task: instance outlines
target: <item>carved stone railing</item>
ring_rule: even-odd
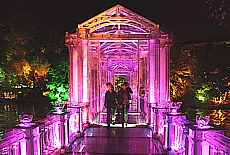
[[[152,129],[154,134],[154,138],[158,138],[163,146],[165,150],[169,154],[193,155],[210,155],[221,154],[225,155],[230,154],[230,139],[224,135],[224,128],[219,126],[210,126],[208,125],[199,127],[196,123],[188,120],[187,119],[185,114],[172,112],[171,108],[160,108],[152,107],[153,111],[152,120],[154,121],[149,125]],[[204,123],[208,123],[201,119],[200,122],[198,119],[197,123],[201,123],[202,126],[202,120]],[[205,116],[200,118],[205,118]]]
[[[207,142],[208,142],[210,147],[209,148],[209,152],[212,152],[212,154],[225,154],[229,155],[230,153],[230,138],[223,135],[223,132],[217,132],[213,131],[215,132],[210,132],[205,134],[204,137]]]
[[[24,131],[22,130],[16,129],[14,129],[10,131],[6,133],[5,133],[0,141],[0,154],[3,155],[8,155],[10,151],[11,152],[13,152],[10,154],[17,155],[15,154],[20,154],[20,141],[24,139]]]
[[[82,124],[82,115],[81,111],[82,107],[78,106],[74,107],[68,108],[67,112],[57,113],[51,113],[47,114],[47,117],[36,122],[30,122],[30,125],[17,124],[13,127],[6,129],[9,131],[4,133],[0,142],[0,154],[3,155],[46,155],[53,154],[56,152],[63,154],[70,149],[71,145],[77,137],[81,136],[83,131]]]

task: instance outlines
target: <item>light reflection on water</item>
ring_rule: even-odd
[[[19,114],[25,113],[34,115],[33,116],[33,120],[38,120],[42,118],[46,117],[46,115],[51,109],[50,105],[48,103],[38,104],[34,104],[27,102],[21,102],[23,103],[17,102],[16,102],[4,101],[0,102],[0,138],[4,130],[4,127],[8,127],[12,126],[20,120],[18,118]]]
[[[230,137],[230,110],[226,109],[227,110],[219,109],[209,109],[204,108],[203,110],[196,108],[188,108],[185,113],[187,114],[187,119],[191,120],[191,121],[195,122],[196,114],[207,115],[211,116],[210,117],[210,123],[208,124],[213,125],[224,126],[226,128],[225,133],[226,136]]]
[[[221,109],[217,110],[213,110],[211,114],[210,115],[211,120],[214,125],[218,125],[225,126],[226,129],[225,134],[226,136],[230,137],[230,110],[224,110]]]

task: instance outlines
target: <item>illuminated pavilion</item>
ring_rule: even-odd
[[[66,33],[65,42],[69,50],[70,73],[69,82],[70,80],[69,100],[72,105],[80,105],[89,106],[88,114],[91,116],[95,114],[100,114],[104,103],[104,95],[107,90],[106,83],[111,82],[114,84],[115,88],[122,82],[127,81],[134,92],[132,96],[132,112],[138,113],[140,108],[139,103],[139,91],[140,87],[144,87],[146,91],[146,102],[150,106],[145,106],[147,113],[147,122],[151,122],[152,114],[150,107],[167,107],[170,99],[169,74],[169,57],[170,48],[172,44],[172,40],[170,35],[165,33],[160,29],[159,25],[149,20],[118,4],[113,7],[78,25],[75,33]]]
[[[162,32],[158,25],[136,14],[120,5],[116,5],[110,9],[79,25],[75,33],[70,34],[66,33],[66,45],[68,46],[70,55],[70,93],[69,100],[71,104],[64,112],[60,107],[54,112],[48,113],[46,118],[36,121],[32,121],[34,115],[23,114],[19,116],[20,123],[16,123],[11,129],[7,129],[0,139],[0,154],[9,155],[25,155],[84,154],[143,154],[194,155],[212,155],[217,154],[225,155],[230,154],[230,138],[224,135],[224,129],[220,127],[208,125],[211,116],[206,116],[196,115],[196,123],[190,121],[186,119],[186,114],[176,112],[183,102],[169,102],[170,98],[169,79],[169,52],[172,42],[169,35]],[[125,81],[129,82],[131,87],[134,91],[133,96],[129,119],[134,115],[139,115],[139,98],[138,96],[140,87],[144,87],[147,93],[146,100],[146,107],[147,116],[143,127],[139,120],[133,127],[130,123],[126,129],[114,125],[109,129],[103,127],[103,117],[104,113],[101,109],[104,102],[104,94],[107,89],[105,83],[112,82],[116,87]]]

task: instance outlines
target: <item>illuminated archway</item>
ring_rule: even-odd
[[[172,43],[171,36],[162,32],[158,25],[120,5],[117,5],[78,25],[75,33],[66,33],[66,37],[65,39],[66,45],[69,49],[70,61],[70,94],[69,99],[72,105],[90,105],[90,111],[93,113],[100,113],[102,106],[104,103],[104,94],[108,88],[104,85],[108,82],[115,82],[117,76],[121,75],[127,77],[127,79],[134,92],[133,95],[134,103],[137,104],[136,109],[138,112],[138,91],[140,86],[143,86],[147,92],[147,102],[150,106],[165,107],[170,99],[169,80],[169,50]],[[151,113],[149,111],[149,122],[152,122]]]

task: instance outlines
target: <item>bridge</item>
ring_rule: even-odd
[[[178,154],[195,155],[218,154],[230,154],[230,139],[224,135],[224,129],[219,126],[208,126],[209,118],[204,116],[197,116],[197,122],[192,122],[186,119],[186,115],[176,112],[182,103],[170,101],[169,59],[172,42],[172,36],[163,32],[157,24],[120,5],[117,5],[78,25],[76,32],[72,33],[66,32],[65,39],[65,43],[69,50],[70,75],[69,80],[70,84],[68,106],[66,111],[59,111],[47,114],[46,118],[38,121],[33,121],[30,115],[20,115],[20,123],[15,124],[13,128],[7,128],[0,142],[0,154],[9,155],[30,155],[75,154],[79,153],[88,154],[120,153],[127,154]],[[106,112],[102,110],[104,102],[104,95],[107,89],[106,85],[107,81],[113,83],[114,87],[120,86],[122,82],[128,82],[133,90],[131,107],[128,114],[129,118],[127,128],[122,128],[118,112],[116,125],[111,125],[111,129],[106,129]],[[139,93],[141,88],[145,89],[144,106],[144,114],[141,110]]]

